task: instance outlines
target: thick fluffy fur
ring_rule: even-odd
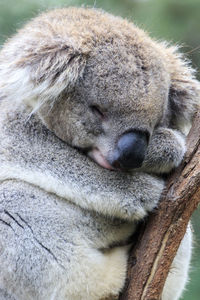
[[[97,10],[77,8],[69,8],[49,12],[38,17],[28,24],[6,43],[0,54],[0,137],[1,141],[0,152],[0,214],[1,251],[0,256],[0,299],[5,300],[27,300],[31,299],[44,300],[99,300],[107,297],[116,298],[125,282],[129,238],[134,232],[137,222],[157,206],[164,185],[162,174],[169,172],[181,162],[185,151],[185,133],[188,129],[199,102],[199,84],[193,76],[193,71],[177,52],[175,48],[153,41],[142,31],[129,22]],[[142,167],[128,172],[117,170],[112,171],[101,167],[96,163],[104,164],[108,168],[119,137],[130,130],[142,131],[148,135],[149,143]],[[179,298],[186,283],[191,250],[191,232],[189,228],[174,261],[163,292],[163,300],[175,300]],[[93,106],[100,108],[101,115],[94,113]],[[88,155],[96,161],[91,160]]]

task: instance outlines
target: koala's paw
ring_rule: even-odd
[[[157,174],[168,173],[180,164],[182,160],[186,150],[185,141],[185,137],[179,131],[167,128],[159,128],[153,134],[149,145],[147,151],[146,156],[142,168],[144,171],[156,173]]]
[[[156,207],[160,199],[162,192],[164,188],[164,181],[156,176],[151,175],[143,173],[134,173],[132,180],[132,186],[130,186],[127,192],[124,196],[120,204],[123,205],[123,216],[122,217],[131,220],[139,220],[143,218],[151,211]]]

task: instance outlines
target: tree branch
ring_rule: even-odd
[[[161,201],[157,210],[149,216],[147,223],[142,225],[139,231],[137,242],[132,251],[129,262],[127,285],[123,293],[120,297],[120,300],[156,300],[160,299],[164,284],[172,262],[175,256],[180,243],[183,238],[186,231],[187,225],[193,212],[197,207],[200,200],[200,111],[194,119],[193,125],[187,140],[187,152],[184,160],[180,167],[170,177],[168,181]]]

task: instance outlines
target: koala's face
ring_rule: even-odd
[[[130,169],[140,167],[143,160],[154,129],[160,126],[169,127],[185,132],[199,104],[199,83],[194,79],[192,70],[177,52],[176,47],[169,47],[162,43],[158,43],[149,38],[144,32],[125,20],[94,9],[74,8],[65,8],[43,14],[28,24],[11,39],[0,52],[0,99],[6,98],[11,102],[15,99],[18,103],[23,102],[27,104],[37,112],[45,125],[64,141],[73,147],[81,149],[101,166],[110,169]]]
[[[81,149],[101,166],[110,169],[133,169],[141,166],[143,160],[154,129],[160,126],[173,128],[183,132],[187,132],[195,112],[199,106],[199,84],[193,76],[193,71],[178,53],[176,47],[169,47],[163,43],[159,43],[150,39],[146,33],[127,21],[95,9],[73,8],[64,8],[45,13],[34,19],[8,41],[0,52],[0,99],[6,98],[12,103],[13,99],[19,103],[24,102],[37,112],[45,125],[64,141],[73,147]]]
[[[88,59],[82,77],[80,77],[71,91],[63,95],[55,104],[52,109],[48,109],[48,105],[40,110],[40,114],[47,125],[57,136],[69,144],[82,150],[101,166],[108,169],[130,169],[140,167],[144,159],[147,147],[153,131],[155,127],[165,122],[169,84],[167,74],[161,60],[156,54],[152,54],[151,57],[142,57],[143,53],[143,49],[131,49],[125,45],[118,46],[108,49],[103,45],[95,49]]]

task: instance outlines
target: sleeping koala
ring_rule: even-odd
[[[73,8],[66,8],[48,12],[34,19],[6,43],[0,53],[0,165],[0,213],[0,300],[99,300],[104,298],[115,299],[124,286],[130,237],[136,229],[137,222],[143,218],[157,206],[164,186],[163,176],[179,165],[185,153],[185,136],[198,105],[199,93],[199,84],[193,76],[193,71],[177,52],[176,48],[152,40],[144,32],[125,20],[95,9]],[[163,300],[178,300],[186,283],[191,251],[191,233],[189,227],[174,260],[163,291]]]

